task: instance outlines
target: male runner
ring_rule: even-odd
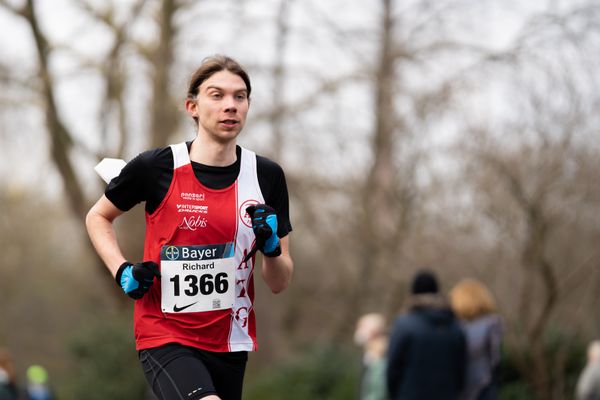
[[[283,171],[279,165],[236,144],[236,140],[244,125],[249,107],[251,87],[248,75],[237,62],[227,56],[214,56],[206,59],[191,77],[185,108],[197,123],[197,134],[195,140],[144,152],[128,163],[117,177],[110,182],[104,194],[88,213],[86,225],[95,248],[125,293],[134,299],[134,330],[137,350],[147,379],[154,393],[161,399],[206,399],[240,400],[248,351],[257,349],[253,296],[254,247],[264,254],[261,269],[262,278],[275,294],[289,286],[293,270],[293,262],[289,254],[289,233],[292,229],[289,219],[288,193]],[[146,219],[144,262],[128,263],[119,247],[113,227],[114,219],[141,201],[145,201]]]

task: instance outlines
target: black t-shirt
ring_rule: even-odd
[[[147,213],[152,214],[159,206],[168,192],[173,176],[173,154],[171,148],[168,146],[143,152],[130,161],[123,169],[118,177],[114,178],[108,185],[105,192],[106,197],[118,208],[123,211],[127,211],[140,202],[146,202],[145,207]],[[285,176],[282,168],[276,163],[266,158],[257,155],[257,172],[260,188],[266,203],[276,210],[278,218],[278,237],[285,237],[292,229],[289,217],[289,200]],[[197,179],[205,186],[212,189],[223,189],[233,184],[237,178],[240,170],[241,148],[237,145],[236,150],[237,159],[233,164],[223,167],[210,166],[191,161],[192,166]],[[187,142],[188,150],[192,142]]]

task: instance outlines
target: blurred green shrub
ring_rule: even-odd
[[[547,367],[552,377],[553,393],[561,400],[570,400],[574,398],[575,387],[579,376],[586,362],[586,351],[587,343],[582,337],[563,334],[560,329],[549,329],[544,338],[545,350],[549,361],[554,364]],[[530,384],[517,366],[515,350],[504,347],[498,374],[499,386],[499,400],[537,400]],[[527,363],[531,363],[531,355],[526,351],[520,356],[524,356]]]
[[[129,400],[144,399],[147,387],[137,355],[133,338],[130,316],[124,317],[117,317],[106,319],[99,317],[94,319],[90,318],[80,324],[80,328],[70,337],[67,345],[72,365],[72,374],[67,385],[59,393],[60,398],[69,399],[104,400]]]
[[[246,385],[244,400],[304,400],[313,398],[325,400],[345,400],[357,398],[360,363],[360,358],[354,353],[346,351],[336,345],[318,345],[299,352],[302,356],[281,365],[275,365],[262,371],[251,384]]]

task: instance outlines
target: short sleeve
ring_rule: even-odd
[[[278,164],[265,157],[257,156],[257,171],[259,183],[262,192],[265,199],[266,204],[272,207],[276,210],[278,218],[278,237],[286,237],[292,230],[292,226],[290,221],[289,202],[289,196],[284,171]]]
[[[170,185],[172,178],[172,169],[173,157],[171,147],[165,147],[146,151],[140,154],[133,159],[122,169],[121,173],[110,182],[105,191],[106,197],[118,208],[123,211],[128,211],[137,204],[142,202],[146,202],[146,210],[150,213],[157,208],[164,198]]]

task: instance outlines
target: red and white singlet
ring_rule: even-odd
[[[157,281],[143,298],[135,302],[134,315],[134,328],[137,350],[151,348],[174,342],[206,350],[220,352],[257,350],[255,318],[253,306],[254,291],[253,280],[254,257],[245,264],[243,260],[253,245],[255,238],[246,209],[249,205],[265,202],[256,176],[256,154],[242,147],[240,169],[237,180],[230,187],[219,190],[209,189],[200,183],[193,172],[186,143],[171,145],[174,162],[174,173],[168,193],[159,207],[150,215],[146,213],[146,229],[144,259],[161,265],[162,282]],[[179,298],[172,293],[201,296],[219,289],[230,290],[233,307],[198,312],[193,309],[199,305],[191,302],[178,304]],[[227,261],[226,273],[218,274],[209,270],[223,261]],[[161,284],[171,290],[170,299],[176,303],[165,302],[162,298]],[[172,273],[167,270],[173,262],[179,266],[178,272]],[[230,285],[218,275],[228,274]],[[220,304],[220,300],[212,300],[213,304]],[[182,252],[188,257],[182,259]]]

